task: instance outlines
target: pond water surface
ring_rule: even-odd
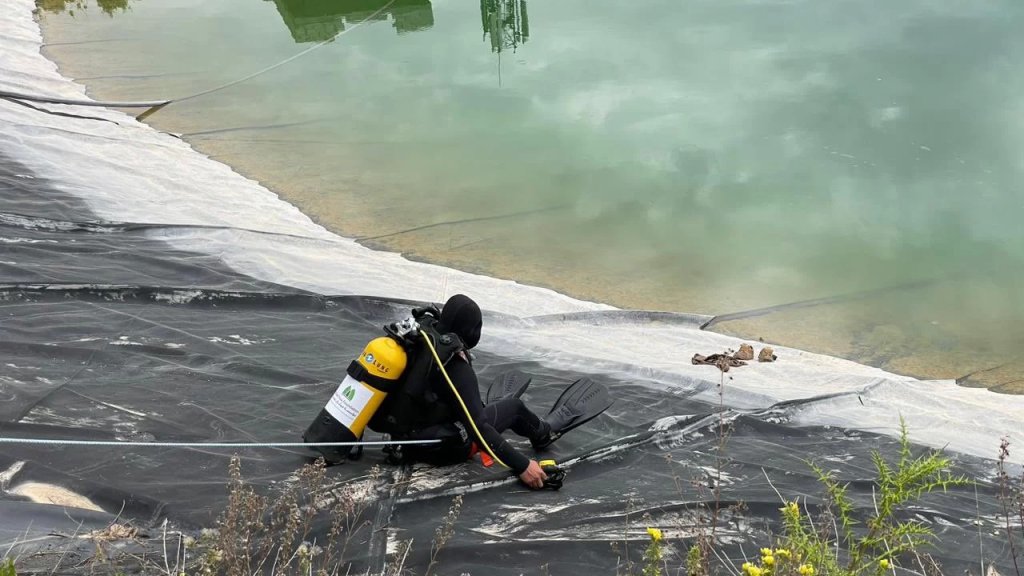
[[[246,75],[333,37],[334,41],[268,73],[227,89],[165,108],[147,119],[154,127],[183,135],[197,149],[264,183],[329,229],[411,257],[538,285],[623,307],[726,314],[810,301],[807,305],[721,322],[712,329],[843,356],[911,375],[965,379],[965,383],[1020,391],[1024,365],[1018,358],[1024,335],[1024,11],[1021,2],[908,0],[646,0],[641,3],[585,0],[452,2],[441,0],[105,0],[99,3],[40,0],[48,55],[99,99],[183,97]]]

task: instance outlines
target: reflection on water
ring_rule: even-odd
[[[526,42],[529,37],[529,28],[526,0],[481,0],[480,9],[484,36],[490,39],[492,51],[498,53],[510,49],[514,51],[520,45]]]
[[[539,285],[625,307],[729,314],[827,298],[826,302],[718,324],[717,330],[830,352],[905,373],[937,377],[974,376],[972,382],[1004,388],[1024,375],[1024,232],[1019,182],[1024,181],[1024,73],[1024,2],[936,3],[932,0],[821,3],[811,0],[680,2],[650,0],[640,12],[627,3],[533,2],[531,15],[559,33],[531,35],[524,0],[438,3],[438,27],[427,1],[274,0],[280,16],[267,3],[251,0],[159,0],[129,3],[131,9],[112,20],[94,8],[74,19],[67,12],[45,19],[54,39],[90,43],[47,47],[68,76],[89,78],[89,89],[102,98],[157,98],[220,84],[295,54],[295,44],[281,29],[282,16],[297,41],[325,40],[385,7],[398,32],[431,27],[430,32],[395,36],[380,25],[238,86],[167,108],[151,121],[163,130],[187,134],[192,145],[275,189],[318,221],[348,236],[370,237],[436,222],[457,223],[381,239],[382,247],[419,259]],[[483,218],[510,213],[531,215],[515,219]]]
[[[369,18],[376,21],[385,21],[390,14],[396,33],[414,32],[431,28],[434,24],[432,8],[429,0],[396,0],[383,10],[389,4],[388,0],[273,0],[282,18],[289,29],[295,42],[322,42],[332,38],[344,30],[346,23],[350,25],[358,23]]]
[[[83,11],[88,9],[89,3],[85,0],[37,0],[37,7],[46,12],[59,13],[67,13],[73,17],[76,10]],[[95,0],[95,4],[99,7],[102,12],[112,17],[115,13],[127,10],[129,5],[129,0]]]

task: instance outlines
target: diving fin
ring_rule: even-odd
[[[597,417],[611,406],[614,401],[606,387],[588,378],[581,378],[568,386],[557,399],[545,419],[551,428],[550,433],[544,438],[531,442],[536,450],[544,449],[566,433],[584,424]]]
[[[490,404],[509,397],[517,398],[521,397],[531,382],[532,378],[526,374],[518,370],[513,369],[499,374],[492,382],[488,389],[484,400],[485,404]]]

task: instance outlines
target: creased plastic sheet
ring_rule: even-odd
[[[112,110],[43,106],[39,110],[0,100],[0,436],[150,441],[294,441],[330,395],[347,363],[384,324],[404,316],[411,305],[466,291],[486,308],[485,329],[476,362],[484,385],[500,371],[515,367],[535,377],[525,402],[543,412],[566,385],[584,373],[607,384],[617,402],[606,414],[560,440],[549,454],[570,470],[561,492],[529,493],[504,472],[473,463],[447,468],[385,466],[380,450],[368,449],[362,460],[329,469],[335,495],[354,492],[366,505],[370,527],[349,550],[354,572],[381,569],[399,541],[414,541],[407,565],[423,569],[429,561],[431,538],[456,494],[465,499],[453,539],[440,555],[442,573],[614,572],[624,561],[640,558],[649,525],[664,528],[671,553],[684,553],[719,486],[723,507],[717,531],[724,555],[737,564],[767,542],[766,530],[777,527],[779,496],[821,504],[821,489],[805,461],[814,461],[846,480],[860,513],[872,508],[870,451],[894,458],[899,417],[904,416],[917,443],[949,450],[960,470],[982,484],[929,497],[910,513],[940,534],[936,555],[950,573],[977,566],[981,555],[1005,568],[1010,560],[998,527],[993,462],[1001,436],[1021,437],[1022,398],[956,387],[952,382],[923,382],[841,360],[776,346],[779,362],[736,367],[727,374],[689,363],[690,356],[737,348],[741,340],[700,331],[703,316],[616,310],[544,290],[413,262],[334,236],[260,186],[193,152],[185,143]],[[0,545],[20,542],[27,552],[61,550],[76,530],[99,529],[116,519],[133,523],[155,536],[164,522],[190,532],[212,524],[224,506],[229,450],[2,445],[0,454]],[[27,0],[0,3],[0,86],[78,98],[84,93],[38,54],[39,40]],[[296,449],[239,449],[244,475],[270,496],[289,484],[310,454]],[[719,428],[732,430],[719,459]],[[382,467],[378,480],[365,479],[374,464]]]
[[[894,439],[857,431],[856,421],[844,427],[811,425],[816,413],[854,413],[855,395],[800,399],[771,390],[770,382],[818,374],[824,385],[850,363],[813,364],[794,351],[776,364],[739,367],[723,375],[710,366],[680,368],[680,360],[639,367],[605,350],[641,329],[649,342],[673,341],[677,360],[698,346],[726,346],[732,341],[697,331],[698,317],[615,311],[558,314],[525,318],[488,312],[484,345],[476,360],[484,385],[499,371],[517,367],[535,378],[524,400],[542,410],[582,371],[588,341],[605,361],[591,363],[586,371],[609,386],[617,402],[603,417],[563,438],[549,455],[568,467],[567,485],[559,492],[529,493],[504,472],[472,462],[452,468],[385,465],[381,451],[369,448],[360,461],[329,469],[334,494],[359,493],[374,529],[363,532],[350,558],[356,570],[379,570],[398,541],[428,543],[455,495],[465,498],[455,537],[440,558],[443,571],[517,574],[525,570],[608,572],[642,551],[646,525],[662,526],[674,552],[684,552],[720,485],[723,506],[718,533],[725,554],[737,562],[767,540],[766,529],[777,526],[779,495],[820,503],[821,491],[804,459],[815,461],[853,483],[850,490],[862,511],[871,507],[870,450],[895,456]],[[2,392],[0,431],[4,436],[149,441],[294,441],[326,400],[351,357],[387,322],[404,316],[413,302],[360,296],[326,296],[248,278],[203,253],[185,251],[153,238],[149,228],[119,227],[100,221],[81,203],[7,159],[0,170],[2,213],[22,216],[3,220],[5,286],[0,289]],[[190,532],[213,524],[224,505],[228,450],[5,445],[0,452],[2,487],[0,537],[30,552],[67,546],[65,535],[102,528],[118,517],[158,534],[163,521]],[[973,566],[979,545],[1002,561],[994,487],[985,482],[978,491],[962,489],[928,499],[914,514],[938,531],[943,542],[937,557],[949,567]],[[240,449],[244,474],[270,496],[292,482],[294,470],[309,460],[308,452],[290,449]],[[853,365],[843,378],[855,380],[868,403],[886,401],[875,389],[926,385]],[[992,463],[961,454],[959,469],[984,481],[993,475]],[[421,544],[410,551],[409,566],[426,566],[431,549]],[[718,471],[718,429],[731,427]],[[718,385],[724,381],[725,410],[718,416]],[[384,471],[376,482],[363,479],[375,464]],[[48,500],[71,508],[70,515],[56,514]]]
[[[764,527],[775,525],[779,496],[820,502],[820,489],[803,459],[813,460],[853,482],[851,491],[861,510],[871,507],[869,451],[876,448],[893,458],[894,440],[834,427],[794,427],[787,422],[800,405],[745,411],[726,411],[720,420],[713,404],[695,399],[690,389],[663,390],[650,382],[601,377],[618,401],[604,417],[562,439],[550,455],[569,467],[567,485],[559,492],[530,493],[501,472],[472,463],[450,468],[415,467],[411,470],[384,464],[380,451],[369,449],[362,460],[329,469],[334,484],[366,475],[370,465],[384,466],[379,484],[361,487],[371,511],[387,505],[392,515],[380,526],[391,539],[428,542],[455,494],[465,495],[454,541],[442,557],[445,570],[476,573],[503,557],[498,573],[512,574],[549,563],[552,571],[608,570],[625,555],[625,541],[632,541],[634,559],[640,552],[647,524],[663,527],[675,547],[690,541],[718,483],[723,505],[743,503],[744,512],[724,511],[718,535],[733,559],[765,542]],[[13,436],[174,441],[293,441],[327,397],[352,353],[378,332],[375,325],[401,314],[404,305],[364,298],[330,298],[203,291],[192,299],[168,300],[134,290],[63,289],[6,291],[3,349],[7,398],[2,433]],[[228,450],[198,449],[8,446],[3,449],[0,468],[7,471],[3,507],[17,506],[18,514],[4,514],[3,533],[29,539],[54,530],[47,522],[29,523],[24,486],[59,487],[99,510],[154,530],[165,519],[188,531],[211,525],[223,506]],[[982,484],[979,500],[970,488],[927,499],[915,514],[942,534],[940,557],[949,568],[972,565],[979,543],[994,552],[1000,543],[992,485]],[[532,407],[545,407],[576,374],[482,352],[477,360],[484,383],[500,370],[515,367],[535,376],[525,399]],[[292,449],[240,450],[244,472],[267,494],[278,492],[309,455]],[[387,547],[372,548],[370,531],[351,559],[359,569],[382,565]],[[957,465],[972,476],[990,477],[992,465],[964,455]],[[718,426],[732,423],[720,474],[717,469]],[[430,549],[413,547],[411,566],[424,566]],[[45,520],[52,505],[36,504]]]

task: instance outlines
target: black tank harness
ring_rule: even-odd
[[[401,334],[396,324],[385,326],[385,331],[402,344],[409,356],[407,367],[395,390],[387,396],[369,422],[367,427],[377,432],[389,434],[396,438],[404,438],[426,428],[451,421],[457,416],[456,408],[445,403],[430,386],[439,370],[434,359],[422,340],[423,334],[430,339],[439,357],[445,365],[457,354],[465,348],[459,336],[453,333],[441,333],[437,327],[439,313],[435,307],[414,309],[413,316],[419,324],[420,337],[412,337]]]

